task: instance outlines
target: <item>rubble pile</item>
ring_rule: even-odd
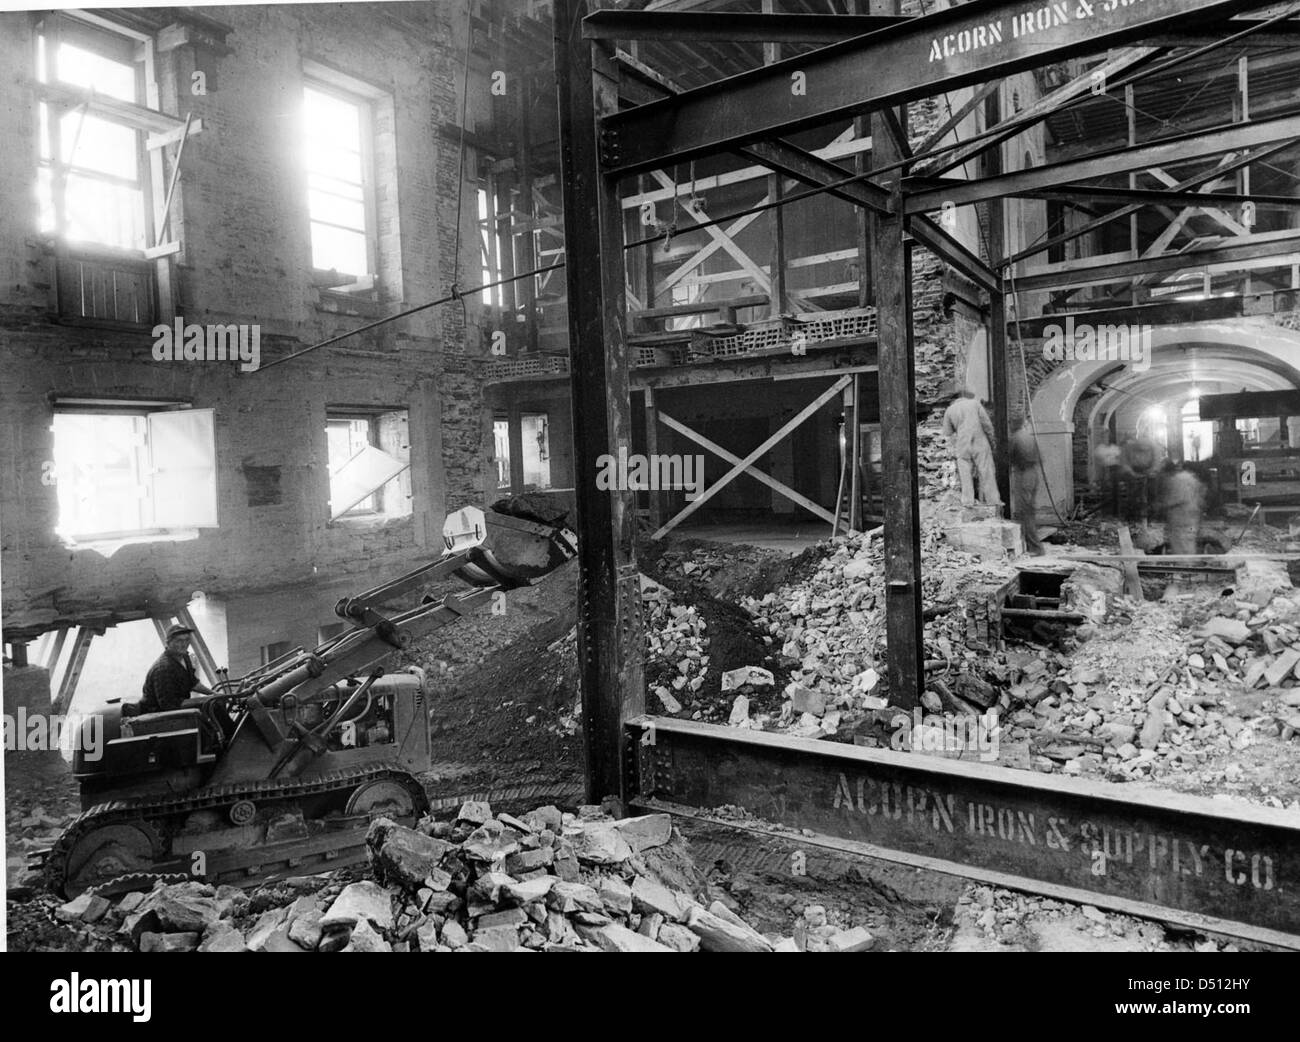
[[[1238,599],[1239,589],[1210,600],[1195,592],[1138,605],[1110,620],[1070,658],[1011,651],[1005,655],[1014,668],[1010,712],[1004,720],[1003,742],[1033,741],[1032,766],[1040,770],[1101,774],[1115,781],[1158,778],[1173,773],[1206,786],[1241,780],[1246,771],[1234,759],[1266,735],[1289,740],[1300,732],[1300,608],[1295,598],[1265,592],[1252,601]]]
[[[1160,924],[1102,910],[1092,905],[1081,905],[984,886],[972,886],[958,901],[955,918],[959,931],[970,930],[999,945],[1030,950],[1083,950],[1078,934],[1098,942],[1091,950],[1237,952],[1238,946],[1195,935],[1169,934]]]
[[[790,937],[763,936],[718,899],[706,904],[690,892],[699,881],[666,813],[618,819],[591,805],[570,814],[548,805],[519,817],[494,813],[486,802],[465,802],[452,820],[423,819],[415,830],[381,817],[372,823],[367,838],[372,879],[347,882],[300,876],[249,895],[231,886],[216,887],[196,881],[156,885],[152,892],[127,894],[116,903],[89,892],[55,909],[57,919],[99,932],[110,931],[121,944],[142,951],[342,951],[346,952],[561,951],[676,952],[713,951],[861,951],[873,942],[868,930],[834,928],[808,908]]]
[[[59,813],[57,808],[48,807],[42,802],[23,807],[22,801],[10,798],[6,811],[6,866],[7,894],[11,897],[28,896],[39,884],[39,874],[32,871],[28,862],[35,853],[51,848],[65,827],[75,819],[77,812]]]
[[[883,685],[885,632],[883,543],[871,533],[852,533],[819,545],[825,554],[812,576],[758,598],[744,598],[741,603],[755,618],[790,669],[791,683],[784,690],[786,701],[770,727],[800,737],[848,737],[865,716],[887,709],[887,693]],[[1008,670],[991,655],[997,634],[989,631],[986,607],[982,632],[967,626],[978,607],[1015,573],[1005,563],[985,561],[944,544],[935,525],[923,530],[922,594],[930,618],[925,627],[926,659],[945,669],[950,682],[937,681],[938,692],[931,692],[934,711],[980,712],[993,705],[1009,682]],[[731,723],[769,729],[768,720],[755,716],[746,723],[737,708]]]
[[[694,606],[679,604],[668,588],[642,575],[643,624],[646,640],[645,672],[648,691],[658,699],[657,710],[672,715],[682,711],[684,703],[689,706],[705,682],[709,661],[705,621]]]

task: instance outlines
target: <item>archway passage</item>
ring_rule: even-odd
[[[1032,409],[1047,479],[1039,491],[1039,514],[1045,521],[1073,510],[1078,489],[1093,482],[1096,449],[1113,439],[1116,444],[1138,435],[1149,437],[1168,458],[1207,463],[1217,450],[1211,428],[1200,420],[1191,403],[1206,395],[1300,389],[1300,333],[1263,321],[1238,320],[1230,322],[1154,327],[1145,332],[1148,344],[1141,361],[1086,360],[1061,361],[1033,388]],[[1037,349],[1025,344],[1026,355]]]

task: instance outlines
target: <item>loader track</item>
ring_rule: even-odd
[[[95,829],[107,826],[149,821],[221,806],[245,799],[257,802],[288,800],[357,788],[363,784],[379,780],[395,780],[411,793],[417,816],[426,812],[429,806],[427,795],[415,777],[397,764],[382,763],[347,768],[305,781],[285,784],[269,780],[201,789],[181,796],[107,802],[90,808],[77,817],[63,832],[47,853],[43,867],[46,886],[57,894],[64,894],[68,857],[80,839]],[[150,872],[146,870],[103,881],[90,889],[98,890],[135,877],[170,878],[177,875],[174,871]],[[338,830],[336,848],[341,849],[357,845],[354,829]],[[331,862],[328,851],[302,858],[304,862]],[[255,875],[241,875],[239,883],[247,885],[258,881]],[[267,848],[268,853],[293,846],[292,841]],[[154,856],[168,862],[168,856],[155,848]]]

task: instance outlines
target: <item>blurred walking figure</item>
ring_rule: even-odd
[[[1184,465],[1175,465],[1171,463],[1165,472],[1162,493],[1162,505],[1165,512],[1165,526],[1166,542],[1171,554],[1197,554],[1200,524],[1204,510],[1205,488],[1196,475]]]
[[[1019,418],[1013,422],[1009,446],[1013,516],[1019,520],[1026,547],[1032,555],[1043,555],[1045,551],[1039,537],[1036,516],[1036,500],[1039,483],[1039,470],[1040,456],[1036,439],[1033,434],[1026,426],[1023,418]]]
[[[943,429],[956,460],[960,482],[962,506],[974,506],[975,498],[973,475],[978,474],[980,503],[1000,506],[1002,502],[998,491],[992,451],[994,432],[992,423],[987,412],[971,391],[964,389],[948,407],[943,418]]]
[[[1111,437],[1106,443],[1098,446],[1094,454],[1102,484],[1102,515],[1118,518],[1120,510],[1120,478],[1122,453],[1120,448]]]
[[[1145,523],[1149,523],[1154,490],[1151,480],[1156,477],[1157,450],[1154,443],[1146,437],[1134,437],[1126,440],[1121,448],[1121,472],[1125,487],[1125,521]]]

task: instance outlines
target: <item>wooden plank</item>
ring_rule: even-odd
[[[41,664],[50,672],[52,680],[62,654],[69,632],[68,626],[58,628]]]
[[[736,309],[765,306],[769,301],[767,294],[753,294],[715,300],[635,310],[631,313],[633,318],[648,320],[686,315],[701,314],[728,309]]]
[[[199,668],[207,686],[213,687],[220,679],[214,657],[202,633],[196,624],[187,606],[176,612],[179,622],[192,630],[191,642]]]
[[[735,259],[765,292],[770,293],[771,287],[770,277],[717,225],[705,225],[697,228],[686,227],[679,229],[679,233],[702,230],[724,250]],[[679,204],[681,209],[701,225],[711,219],[694,203],[688,200]],[[652,170],[650,175],[667,189],[673,187],[673,182],[659,170]]]
[[[753,466],[747,466],[745,472],[787,498],[827,521],[835,521],[834,515],[818,504]],[[658,417],[665,425],[699,444],[728,462],[734,464],[742,463],[742,459],[668,415],[661,412]]]
[[[652,538],[656,540],[661,538],[702,506],[714,495],[747,469],[756,460],[812,415],[852,380],[854,376],[848,375],[839,379],[769,437],[724,475],[654,533]]]
[[[152,247],[147,247],[144,251],[145,258],[153,260],[174,255],[180,252],[181,246],[179,242],[171,241],[172,242],[161,243]]]
[[[188,130],[183,126],[178,126],[166,132],[149,134],[146,139],[146,149],[151,150],[163,148],[178,141],[187,136],[199,133],[203,130],[203,122],[201,118],[194,118],[190,124]]]
[[[1125,558],[1122,562],[1122,568],[1124,576],[1124,591],[1126,595],[1137,600],[1142,600],[1143,596],[1140,578],[1137,565],[1134,559],[1140,555],[1135,552],[1130,532],[1127,524],[1121,523],[1118,527],[1118,534],[1121,551],[1121,556]]]
[[[161,211],[158,216],[155,231],[155,247],[162,245],[164,234],[168,226],[171,205],[175,189],[179,179],[180,167],[192,120],[192,113],[187,113],[175,156],[173,161],[172,170]]]
[[[70,709],[76,690],[95,631],[86,626],[79,627],[73,645],[70,659],[59,685],[57,694],[52,704],[52,712],[57,715],[65,713]]]

